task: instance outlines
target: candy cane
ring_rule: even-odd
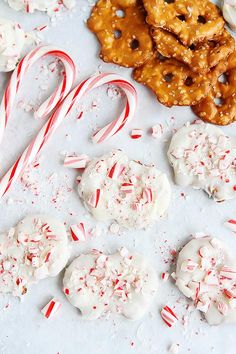
[[[100,143],[108,139],[118,133],[131,118],[133,118],[136,109],[137,103],[137,94],[136,90],[132,84],[125,80],[120,76],[115,74],[109,73],[101,73],[103,74],[96,75],[84,81],[76,87],[66,99],[63,104],[64,107],[68,107],[68,114],[73,106],[78,103],[79,100],[89,93],[94,89],[104,85],[104,84],[108,84],[117,86],[123,90],[127,97],[127,101],[124,109],[120,116],[116,119],[97,132],[93,135],[92,139],[94,143]]]
[[[124,126],[134,115],[137,103],[137,94],[135,89],[132,84],[128,82],[118,75],[114,74],[108,74],[104,73],[102,74],[96,75],[82,82],[76,87],[71,92],[52,115],[33,141],[30,144],[2,179],[0,182],[0,199],[8,191],[11,186],[22,174],[27,166],[28,166],[33,162],[47,142],[64,119],[72,109],[79,101],[79,100],[92,91],[92,90],[105,84],[115,85],[122,89],[125,93],[127,98],[126,104],[124,109],[119,117],[94,134],[93,139],[95,143],[103,142],[119,132]]]
[[[33,50],[22,59],[13,73],[3,96],[2,102],[0,108],[0,142],[2,141],[3,135],[9,119],[9,117],[14,106],[15,99],[25,75],[29,68],[36,62],[43,57],[48,56],[55,56],[59,58],[62,62],[64,66],[65,70],[62,81],[59,86],[55,91],[38,109],[36,113],[37,117],[44,117],[51,113],[56,108],[57,108],[62,101],[67,95],[70,91],[74,82],[76,73],[75,65],[73,61],[69,55],[65,52],[53,46],[40,46]]]

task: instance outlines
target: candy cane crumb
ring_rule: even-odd
[[[44,316],[44,317],[48,319],[54,316],[56,313],[60,308],[62,306],[59,300],[55,298],[52,298],[48,304],[41,310],[41,312]]]
[[[171,354],[178,354],[179,352],[179,348],[180,348],[179,344],[173,343],[169,348],[168,352]]]

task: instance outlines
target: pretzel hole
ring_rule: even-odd
[[[130,44],[130,48],[133,50],[135,50],[139,48],[139,41],[137,39],[133,39]]]
[[[196,49],[196,46],[193,44],[188,48],[193,51]]]
[[[205,24],[207,22],[204,16],[200,15],[198,17],[198,21],[197,19],[198,23]]]
[[[157,55],[157,59],[162,62],[163,62],[168,58],[162,55],[162,54],[158,52]]]
[[[180,16],[176,16],[182,21],[185,22],[186,20],[185,16],[183,15],[178,15]]]
[[[114,38],[117,39],[121,38],[122,34],[122,31],[118,30],[116,30],[112,33],[114,34]]]
[[[171,83],[174,75],[171,73],[166,74],[164,75],[164,79],[167,83]]]
[[[219,82],[225,84],[228,82],[226,74],[223,74],[219,76],[218,81]]]
[[[187,77],[186,81],[185,79],[185,85],[188,86],[192,86],[194,82],[193,81],[192,77],[188,76],[190,77]]]
[[[219,107],[223,105],[224,103],[224,99],[220,97],[221,98],[214,98],[214,101],[215,105]]]
[[[164,2],[170,4],[175,2],[175,0],[164,0]]]
[[[124,10],[118,9],[120,10],[116,10],[116,16],[120,18],[125,18],[126,15]]]

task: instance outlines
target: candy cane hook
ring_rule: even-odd
[[[39,117],[44,117],[48,115],[56,108],[57,108],[62,101],[67,95],[70,91],[74,83],[76,72],[75,64],[71,58],[67,53],[56,47],[52,46],[40,46],[33,50],[22,59],[13,73],[3,96],[2,101],[0,108],[0,143],[1,143],[11,112],[14,106],[16,96],[22,83],[25,74],[32,65],[36,62],[43,57],[48,56],[55,56],[61,60],[64,66],[65,70],[62,81],[58,87],[55,91],[39,108],[35,114]]]

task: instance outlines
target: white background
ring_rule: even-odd
[[[157,270],[158,274],[170,268],[170,250],[181,247],[193,232],[204,231],[221,238],[236,252],[236,240],[234,234],[223,226],[225,219],[236,217],[236,201],[216,204],[202,192],[174,187],[172,172],[167,162],[166,151],[173,130],[194,119],[194,115],[189,108],[176,108],[168,109],[158,103],[152,93],[138,84],[134,83],[139,95],[139,104],[135,118],[122,132],[108,142],[98,146],[93,145],[90,140],[92,129],[109,121],[120,111],[121,99],[111,100],[106,93],[106,89],[98,90],[84,106],[87,112],[78,123],[75,113],[63,123],[44,151],[39,169],[35,170],[31,175],[40,189],[38,197],[31,190],[25,191],[21,184],[16,185],[0,203],[0,232],[7,230],[28,214],[46,212],[59,218],[69,224],[82,221],[90,228],[94,223],[83,207],[77,195],[75,181],[76,173],[63,167],[63,153],[68,152],[86,153],[91,156],[97,156],[114,148],[123,148],[132,159],[138,159],[145,163],[154,163],[169,176],[173,191],[172,200],[168,216],[149,230],[124,232],[119,235],[111,235],[106,225],[98,225],[102,231],[101,235],[80,245],[72,244],[72,257],[96,247],[104,251],[114,251],[122,245],[145,255]],[[61,290],[62,284],[62,275],[54,279],[48,279],[31,288],[23,303],[11,298],[1,297],[0,324],[0,354],[58,354],[148,354],[152,353],[159,354],[166,353],[170,343],[180,343],[180,353],[203,354],[207,353],[222,354],[235,354],[235,326],[228,325],[219,327],[209,327],[197,311],[186,311],[187,301],[179,292],[171,282],[166,283],[160,282],[159,293],[149,313],[140,321],[132,322],[122,317],[114,317],[91,322],[83,321],[78,311],[67,302]],[[58,45],[70,52],[78,67],[77,81],[81,80],[99,70],[117,72],[130,79],[130,70],[102,63],[98,58],[98,45],[95,38],[86,27],[85,22],[90,10],[89,1],[78,0],[76,10],[71,14],[66,13],[47,31],[43,33],[43,42]],[[13,113],[5,136],[0,149],[0,173],[3,174],[43,124],[35,120],[32,113],[27,113],[18,107]],[[53,75],[40,74],[40,63],[27,77],[18,98],[19,101],[38,103],[51,92],[51,88],[45,91],[39,90],[40,83],[53,82]],[[32,15],[18,13],[8,8],[4,2],[0,0],[0,16],[16,20],[29,32],[35,27],[49,22],[47,15],[37,13]],[[146,133],[142,139],[134,142],[129,136],[131,128],[142,128],[145,132],[157,123],[162,123],[166,129],[162,139],[156,140]],[[61,310],[52,320],[46,320],[39,311],[53,295],[58,297],[63,305]],[[160,318],[159,311],[164,304],[174,308],[180,320],[176,327],[169,329]],[[0,74],[0,94],[4,87],[8,75]],[[235,125],[223,130],[236,137]],[[184,327],[181,320],[183,315],[188,315],[188,324]],[[100,109],[91,109],[91,101],[96,101]],[[55,205],[52,200],[59,190],[59,196]],[[187,198],[180,195],[183,191]],[[39,74],[41,80],[36,80]],[[73,189],[67,192],[67,187]]]

